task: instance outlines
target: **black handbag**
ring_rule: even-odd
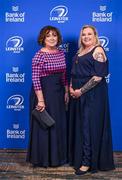
[[[43,129],[47,129],[53,126],[55,123],[54,119],[50,116],[46,110],[44,110],[41,112],[36,109],[35,108],[32,112],[32,116],[36,117],[33,119],[37,120],[40,125]]]

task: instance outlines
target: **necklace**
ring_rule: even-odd
[[[90,52],[95,46],[93,46],[87,49],[84,49],[83,52],[82,52],[77,55],[81,56],[86,54]]]
[[[75,63],[78,64],[78,57],[83,56],[91,51],[95,46],[93,46],[87,50],[84,50],[84,53],[79,53],[76,58]]]
[[[78,64],[78,54],[75,61],[76,64]]]

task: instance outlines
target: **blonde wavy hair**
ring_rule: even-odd
[[[91,28],[93,30],[96,40],[95,45],[100,45],[100,41],[99,40],[97,31],[95,27],[90,25],[84,25],[81,30],[80,33],[79,39],[78,42],[78,46],[79,48],[77,53],[81,53],[81,52],[85,47],[81,40],[81,37],[84,29],[89,28]]]

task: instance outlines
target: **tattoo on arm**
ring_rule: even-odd
[[[106,59],[103,53],[102,52],[98,52],[96,53],[95,54],[95,59],[101,62],[105,62],[106,60]]]
[[[101,79],[96,81],[93,76],[81,89],[81,92],[82,94],[85,93],[97,85],[101,80]]]

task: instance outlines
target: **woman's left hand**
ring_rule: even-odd
[[[65,97],[64,95],[65,100],[65,104],[68,104],[69,102],[69,93],[67,92],[65,92]]]
[[[75,89],[74,96],[75,94],[75,98],[78,98],[82,95],[81,90],[82,89]]]

